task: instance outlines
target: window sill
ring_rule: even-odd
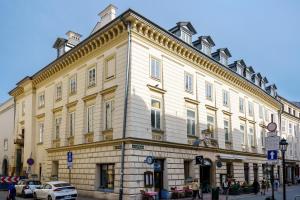
[[[88,85],[87,89],[90,89],[96,87],[96,86],[95,82],[94,84]]]
[[[73,92],[68,94],[70,95],[68,96],[73,96],[77,94],[77,92]]]
[[[56,98],[56,102],[58,102],[62,100],[62,98],[58,98],[57,100]]]
[[[38,142],[37,145],[42,145],[44,143],[42,142]]]
[[[150,78],[156,81],[161,82],[161,79],[159,78],[155,78],[157,77],[150,76]]]
[[[113,128],[109,129],[107,129],[102,131],[103,134],[108,133],[112,133],[113,132]]]
[[[114,76],[106,77],[105,78],[105,82],[112,80],[116,78],[115,74]]]
[[[193,94],[193,91],[192,91],[185,89],[185,92],[191,94]]]
[[[188,139],[189,138],[193,138],[198,139],[198,136],[194,135],[187,134]]]
[[[230,141],[225,141],[226,144],[230,144],[231,146],[232,142]]]
[[[42,109],[46,107],[44,106],[39,106],[38,109]]]
[[[157,133],[163,134],[165,132],[163,130],[159,129],[152,129],[152,132]]]

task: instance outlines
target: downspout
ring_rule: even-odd
[[[16,133],[15,134],[16,128],[16,101],[15,97],[13,97],[14,101],[14,118],[13,122],[14,120],[13,137],[13,144],[14,142],[14,141]],[[11,171],[11,174],[12,176],[17,175],[18,175],[16,171],[17,169],[17,158],[16,160],[17,156],[16,153],[17,153],[15,145],[12,145],[15,147],[14,158],[15,156],[15,160],[14,164],[15,162],[15,168],[14,173],[13,175]]]
[[[127,28],[128,36],[127,57],[127,61],[125,75],[126,75],[125,80],[125,93],[124,104],[123,123],[123,129],[122,138],[123,140],[121,146],[121,162],[120,181],[119,200],[122,200],[123,198],[123,191],[124,183],[123,185],[124,179],[124,172],[125,152],[125,142],[124,140],[126,136],[127,115],[128,101],[129,87],[130,87],[129,83],[130,79],[131,57],[131,26],[130,22],[127,21],[127,22],[122,19],[122,20],[124,24]]]

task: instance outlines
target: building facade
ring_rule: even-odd
[[[0,105],[0,140],[1,143],[0,148],[0,157],[1,175],[6,176],[10,175],[15,172],[14,171],[15,169],[13,168],[14,164],[14,141],[13,142],[14,136],[14,114],[15,110],[14,103],[14,99],[12,98],[5,102]]]
[[[276,98],[276,85],[268,85],[268,79],[240,60],[227,64],[231,54],[227,48],[221,48],[212,53],[214,42],[210,36],[201,36],[192,43],[192,36],[197,33],[190,22],[180,22],[168,31],[160,27],[141,15],[130,9],[116,17],[116,8],[110,5],[99,14],[100,20],[86,40],[80,41],[81,35],[71,31],[67,32],[68,39],[58,38],[53,46],[57,51],[58,58],[35,74],[20,81],[10,93],[15,99],[16,106],[14,139],[15,171],[16,175],[35,174],[43,181],[57,178],[68,181],[67,152],[73,151],[73,164],[71,172],[71,181],[82,194],[109,199],[117,199],[121,191],[126,199],[139,199],[140,190],[158,190],[174,187],[183,187],[191,178],[199,178],[201,183],[218,187],[227,178],[233,178],[241,182],[252,183],[254,179],[262,179],[266,174],[265,142],[266,126],[272,120],[280,125],[282,103]],[[195,157],[200,155],[204,157],[204,164],[200,166],[195,164]],[[31,157],[36,162],[30,167],[25,161]],[[148,164],[145,158],[154,158],[154,164]],[[295,163],[299,162],[298,157],[293,157]]]

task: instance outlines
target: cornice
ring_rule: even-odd
[[[196,100],[188,98],[189,97],[184,97],[185,101],[192,104],[198,105],[200,102]]]
[[[153,86],[149,84],[147,84],[147,87],[152,91],[157,92],[163,94],[167,93],[166,92],[166,90]]]
[[[63,106],[62,106],[52,109],[52,112],[55,113],[59,112],[63,110]]]
[[[221,111],[226,115],[231,116],[233,114],[231,112],[224,110]]]
[[[283,115],[288,118],[291,118],[297,121],[300,121],[300,118],[297,117],[285,111],[282,111],[282,115]]]
[[[95,99],[97,97],[98,93],[94,93],[94,94],[89,95],[82,98],[83,101],[89,101]]]
[[[67,104],[66,105],[67,108],[70,108],[76,106],[78,102],[78,100],[76,100]]]
[[[213,106],[211,106],[207,104],[205,106],[206,108],[211,110],[216,111],[219,109]]]
[[[100,92],[101,95],[104,95],[115,92],[118,86],[119,85],[115,85],[111,87],[103,90],[101,91]]]

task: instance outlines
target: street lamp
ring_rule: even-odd
[[[283,200],[286,200],[286,171],[285,167],[286,169],[285,164],[285,153],[287,149],[288,144],[286,140],[287,139],[282,138],[284,139],[281,139],[280,144],[279,142],[280,149],[282,153],[282,159],[283,175]]]

